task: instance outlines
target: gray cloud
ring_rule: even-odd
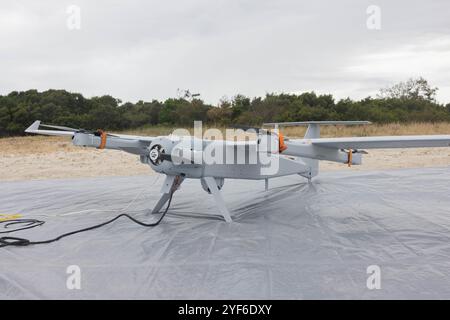
[[[237,93],[253,96],[263,95],[267,92],[302,92],[310,89],[322,93],[332,93],[339,97],[361,98],[376,94],[379,88],[421,74],[440,89],[438,99],[442,102],[450,102],[450,25],[447,14],[450,10],[449,1],[363,1],[359,0],[329,1],[196,0],[188,1],[2,1],[0,8],[0,91],[4,94],[12,90],[60,88],[83,93],[87,96],[109,94],[129,101],[160,99],[175,96],[178,87],[201,93],[206,101],[215,103],[224,95],[231,97]],[[368,30],[366,26],[366,9],[371,3],[381,7],[381,31]],[[66,26],[66,8],[71,4],[81,7],[81,30],[68,30]]]

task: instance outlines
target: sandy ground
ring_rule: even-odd
[[[153,172],[148,165],[141,164],[138,156],[112,150],[99,150],[92,148],[86,148],[74,147],[68,139],[56,137],[28,137],[0,139],[0,181],[8,181],[38,179],[48,179],[105,176],[151,175]],[[401,168],[432,167],[450,166],[450,148],[421,148],[419,149],[399,149],[369,150],[369,154],[363,156],[363,165],[349,168],[344,164],[321,162],[320,169],[324,171],[333,170],[371,170]]]

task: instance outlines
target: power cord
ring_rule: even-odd
[[[100,228],[113,222],[122,217],[126,217],[136,224],[146,227],[153,227],[158,226],[169,210],[174,192],[176,190],[173,186],[169,194],[168,203],[164,211],[156,222],[150,223],[145,223],[136,219],[125,213],[117,215],[117,216],[105,222],[89,227],[66,233],[51,239],[39,241],[30,241],[29,239],[17,237],[5,236],[0,238],[0,247],[15,246],[25,246],[41,244],[47,244],[55,242],[63,238],[76,234]],[[0,221],[0,224],[4,224],[5,229],[13,225],[23,225],[23,227],[9,231],[2,231],[0,234],[16,232],[22,230],[29,229],[43,225],[45,221],[34,219],[13,219],[15,220]]]

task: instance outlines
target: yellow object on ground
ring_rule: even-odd
[[[0,222],[2,221],[6,221],[18,219],[22,218],[22,215],[20,214],[0,214]]]

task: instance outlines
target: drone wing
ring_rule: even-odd
[[[363,149],[400,148],[440,147],[450,147],[450,135],[421,135],[419,136],[386,136],[364,137],[332,138],[323,138],[301,139],[289,140],[287,143],[287,150],[282,153],[288,155],[318,160],[325,160],[350,164],[361,164],[362,154],[367,153]]]
[[[409,148],[432,147],[446,147],[450,146],[450,135],[421,135],[417,136],[386,136],[364,137],[336,138],[326,138],[310,139],[311,145],[329,148],[346,149],[365,149],[388,148]]]

